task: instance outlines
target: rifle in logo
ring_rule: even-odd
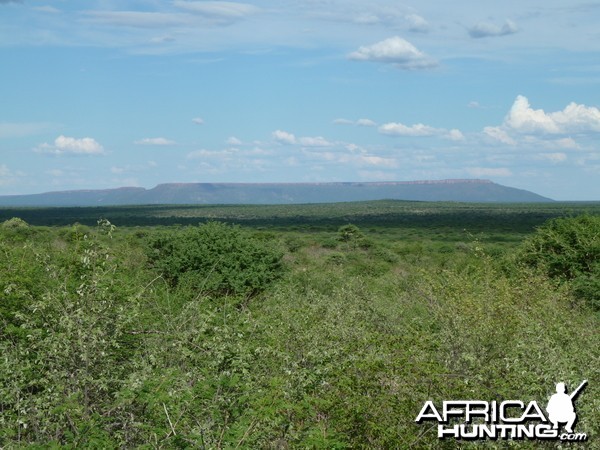
[[[585,379],[570,395],[566,393],[566,388],[563,382],[556,383],[556,393],[552,395],[546,408],[549,420],[553,423],[553,429],[558,429],[560,423],[566,423],[565,430],[569,433],[573,433],[573,426],[577,418],[573,402],[576,397],[587,383]]]

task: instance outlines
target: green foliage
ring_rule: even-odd
[[[261,240],[237,226],[232,226],[216,222],[212,222],[195,227],[188,227],[166,233],[159,233],[150,237],[148,241],[148,258],[153,267],[159,271],[173,286],[184,286],[187,290],[216,294],[253,295],[262,291],[282,274],[282,250],[272,241]]]
[[[70,442],[75,445],[99,448],[117,446],[112,440],[110,413],[112,400],[129,368],[124,362],[131,356],[135,341],[128,332],[136,321],[138,315],[137,301],[134,295],[136,273],[124,271],[118,256],[93,235],[86,235],[80,241],[53,246],[30,242],[23,246],[4,243],[0,282],[1,312],[0,351],[3,357],[0,367],[0,394],[2,409],[0,416],[0,447],[8,441],[46,444]]]
[[[600,377],[599,317],[582,302],[574,301],[573,291],[597,287],[593,271],[561,286],[536,269],[501,270],[497,267],[514,245],[512,238],[490,246],[485,235],[470,243],[424,228],[412,232],[382,225],[369,230],[369,248],[337,240],[337,226],[261,232],[215,223],[192,227],[116,229],[104,221],[96,227],[36,228],[25,236],[0,228],[0,448],[263,448],[267,449],[318,448],[479,448],[481,442],[440,441],[431,425],[413,422],[424,402],[463,399],[537,401],[542,408],[559,380],[570,386]],[[577,400],[578,430],[593,438],[600,433],[600,393],[597,383],[590,383]],[[497,441],[488,443],[489,447],[550,448],[554,443]],[[259,301],[240,301],[240,296],[260,292]],[[286,242],[287,250],[283,257],[278,241]]]
[[[365,237],[357,226],[352,224],[346,224],[348,225],[341,226],[338,230],[338,239],[343,242],[347,243],[351,242],[355,242],[360,240]]]
[[[29,226],[29,224],[23,220],[17,217],[12,218],[0,223],[0,229],[2,232],[2,236],[10,239],[23,241],[32,235],[36,233],[35,228]]]
[[[27,228],[30,226],[25,221],[17,217],[13,217],[13,218],[7,220],[1,223],[0,226],[5,229],[18,229]]]
[[[578,217],[553,219],[539,229],[530,237],[523,244],[518,255],[518,262],[531,267],[537,267],[550,277],[563,281],[572,282],[575,291],[579,296],[587,299],[598,308],[600,308],[600,216],[583,215]]]

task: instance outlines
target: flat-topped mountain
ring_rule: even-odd
[[[488,180],[471,179],[434,180],[391,182],[342,182],[320,183],[173,183],[161,184],[151,189],[135,187],[126,187],[114,189],[65,191],[26,195],[0,196],[0,206],[100,206],[150,204],[285,204],[346,202],[390,199],[395,200],[429,201],[480,202],[547,202],[552,200],[529,191],[499,185]]]

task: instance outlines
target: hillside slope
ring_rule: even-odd
[[[500,185],[487,180],[440,180],[436,181],[313,183],[177,183],[161,184],[151,189],[128,187],[113,189],[52,192],[28,195],[0,196],[0,206],[86,206],[152,204],[276,204],[325,203],[389,199],[400,200],[428,201],[485,202],[547,202],[552,200],[528,191]]]

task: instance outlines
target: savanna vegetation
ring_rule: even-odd
[[[544,407],[559,380],[573,390],[584,378],[590,381],[577,399],[577,431],[588,434],[587,448],[598,447],[600,430],[600,306],[598,300],[600,269],[600,205],[591,204],[504,206],[387,202],[369,202],[364,204],[273,207],[154,207],[95,209],[23,210],[4,211],[0,231],[0,448],[134,448],[363,449],[489,447],[556,448],[554,441],[469,441],[438,440],[434,423],[415,424],[415,418],[426,400],[479,399],[536,401]]]

